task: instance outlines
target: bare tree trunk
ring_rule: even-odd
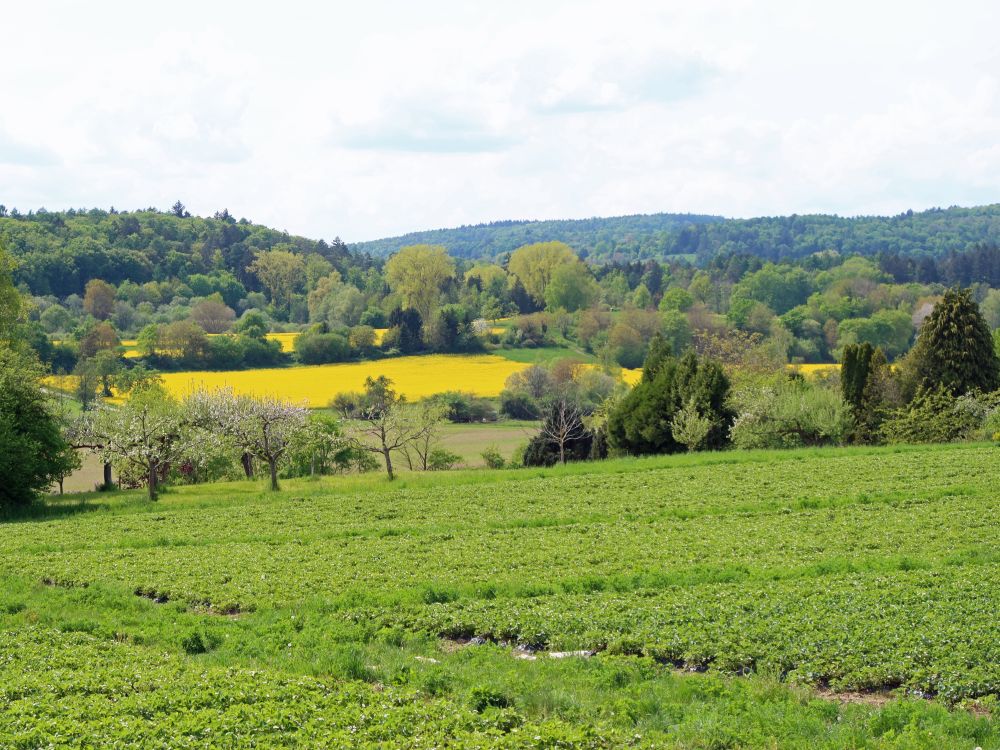
[[[277,491],[280,489],[277,475],[277,461],[274,459],[268,459],[270,474],[271,491]]]
[[[112,473],[112,467],[109,462],[105,462],[103,466],[103,489],[107,490],[111,490],[113,486]]]
[[[392,481],[394,478],[392,463],[391,459],[390,452],[387,448],[383,448],[382,452],[384,457],[385,465],[389,480]]]
[[[241,458],[241,463],[247,479],[253,479],[254,475],[252,457],[248,452],[244,452]]]
[[[148,495],[150,501],[157,501],[157,467],[156,463],[150,463],[148,477]]]
[[[559,441],[560,455],[560,461],[562,465],[566,465],[565,447],[565,443],[564,439]]]

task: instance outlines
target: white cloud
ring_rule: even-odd
[[[0,49],[0,65],[8,72],[0,118],[0,201],[11,207],[170,206],[178,197],[199,214],[222,209],[308,236],[359,240],[416,229],[506,218],[568,217],[667,210],[744,216],[814,211],[863,213],[999,201],[1000,61],[991,36],[999,13],[989,1],[957,0],[944,15],[934,3],[841,3],[827,7],[789,2],[517,2],[498,4],[373,2],[346,10],[334,4],[197,3],[181,0],[155,12],[123,1],[101,3],[101,14],[83,2],[40,0],[5,10],[5,26],[17,29]]]

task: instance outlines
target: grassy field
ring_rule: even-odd
[[[998,546],[1000,475],[993,446],[952,447],[725,453],[572,465],[561,469],[410,474],[390,486],[380,475],[291,482],[275,495],[252,483],[177,488],[152,505],[138,493],[66,499],[0,525],[0,746],[213,746],[841,748],[1000,748],[1000,728],[992,715],[1000,685],[1000,554]]]

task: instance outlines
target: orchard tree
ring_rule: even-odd
[[[443,246],[433,245],[415,245],[402,248],[385,263],[385,276],[391,290],[400,296],[403,307],[413,308],[419,312],[422,320],[427,321],[431,319],[431,314],[437,303],[445,283],[454,277],[455,265]]]
[[[571,394],[563,393],[554,398],[549,407],[548,413],[542,424],[540,435],[547,441],[557,447],[559,455],[559,462],[565,466],[568,445],[587,436],[587,431],[582,418],[582,412],[578,402]]]
[[[376,378],[367,377],[364,390],[355,414],[358,424],[353,437],[356,447],[382,456],[389,481],[394,480],[394,475],[391,452],[402,450],[422,439],[436,427],[438,421],[406,408],[405,397],[397,393],[392,387],[392,381],[383,375]]]
[[[440,427],[444,421],[448,409],[447,405],[439,401],[426,399],[420,403],[403,406],[406,411],[405,416],[416,428],[420,428],[411,443],[402,447],[401,451],[404,455],[411,470],[415,468],[426,471],[432,468],[432,458],[440,436]],[[415,457],[411,456],[411,449]]]
[[[80,447],[87,447],[107,463],[117,464],[124,472],[133,472],[145,480],[150,501],[157,500],[160,476],[168,471],[172,463],[180,459],[188,446],[187,441],[186,419],[178,403],[159,384],[151,383],[146,387],[133,392],[129,399],[119,406],[104,404],[94,411],[85,413],[75,426],[73,441]]]
[[[194,423],[211,431],[217,431],[231,440],[244,456],[250,456],[268,464],[271,491],[279,491],[278,468],[294,443],[307,428],[308,409],[277,398],[235,394],[231,389],[221,389],[215,392],[197,391],[185,401],[185,408]]]
[[[969,289],[952,288],[947,291],[922,325],[917,341],[909,356],[918,384],[926,388],[945,388],[956,396],[975,390],[990,392],[1000,387],[1000,365],[989,328]]]

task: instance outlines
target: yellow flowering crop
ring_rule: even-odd
[[[451,390],[458,390],[488,397],[498,396],[508,376],[528,366],[493,355],[427,355],[399,357],[366,362],[220,372],[198,372],[166,373],[162,375],[165,386],[173,395],[182,396],[197,388],[215,389],[228,386],[240,393],[277,396],[293,402],[306,402],[311,408],[324,407],[335,394],[346,391],[361,391],[366,377],[384,375],[392,380],[397,390],[412,400]]]
[[[838,372],[840,368],[840,364],[817,363],[805,364],[788,365],[789,369],[796,371],[807,377],[823,376],[834,372]]]

